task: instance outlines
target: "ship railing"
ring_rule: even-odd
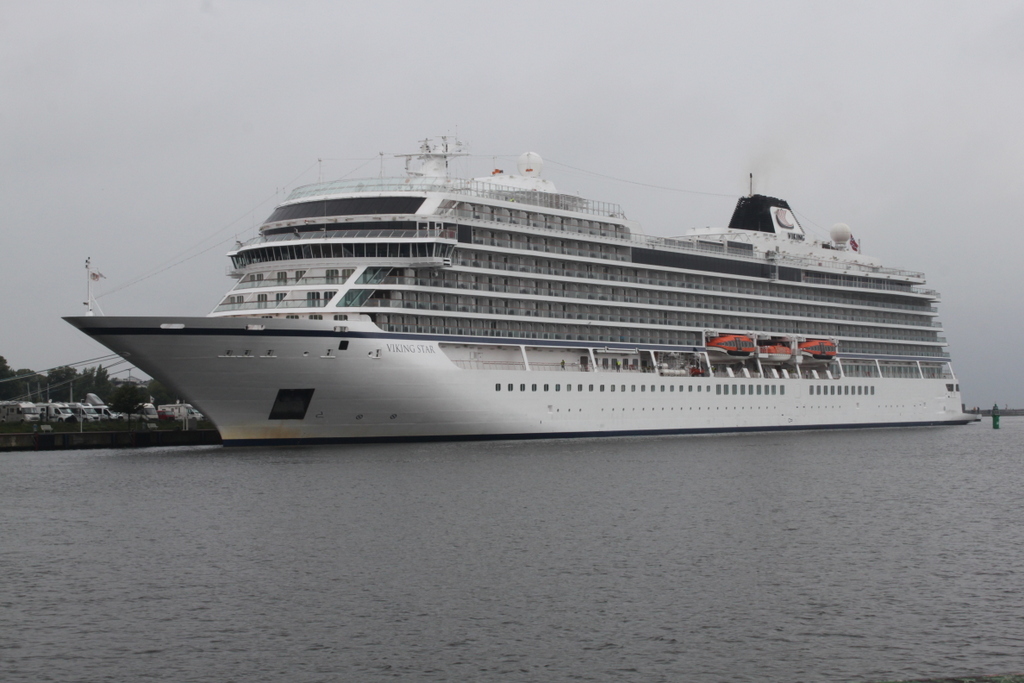
[[[568,363],[554,362],[542,362],[530,361],[530,365],[531,369],[542,370],[554,370],[572,372],[588,372],[590,368],[577,362]]]
[[[491,361],[473,360],[457,359],[452,361],[456,366],[462,369],[473,370],[494,370],[525,371],[526,367],[523,362],[507,361]]]
[[[763,257],[751,256],[751,251],[737,249],[724,244],[710,243],[706,240],[669,238],[577,226],[543,223],[512,217],[490,217],[464,210],[452,209],[443,214],[471,220],[478,223],[486,223],[505,229],[511,225],[531,233],[556,236],[562,239],[596,239],[604,241],[619,242],[631,246],[637,245],[652,248],[662,248],[678,251],[726,255],[763,263]],[[587,249],[562,248],[557,245],[537,245],[515,240],[493,239],[475,239],[473,243],[512,249],[556,253],[613,260],[630,260],[626,254],[608,254]]]
[[[599,223],[595,225],[582,225],[563,222],[567,218],[536,214],[528,216],[506,215],[456,208],[446,208],[438,215],[501,226],[506,229],[509,224],[533,232],[540,232],[557,235],[562,238],[579,235],[597,237],[616,240],[627,240],[631,234],[629,227],[618,223]],[[552,220],[559,217],[558,221]],[[576,219],[568,218],[571,221]]]
[[[539,310],[512,306],[480,306],[461,303],[421,301],[402,299],[376,299],[368,299],[361,307],[397,309],[411,311],[427,311],[499,316],[515,316],[521,318],[539,318],[555,321],[568,325],[587,325],[591,323],[608,324],[614,326],[639,325],[652,326],[658,328],[685,328],[700,325],[696,321],[691,323],[646,316],[625,316],[590,313],[579,313],[573,318],[560,311]],[[874,340],[937,343],[946,343],[945,338],[933,336],[929,334],[910,334],[920,328],[909,327],[904,330],[904,334],[891,334],[882,329],[878,330],[879,334],[868,338]]]
[[[451,361],[459,368],[471,370],[526,370],[526,366],[523,362],[509,361],[493,361],[459,359]],[[529,369],[538,371],[581,372],[586,373],[595,372],[595,368],[575,362],[568,363],[554,362],[543,362],[529,361]],[[653,372],[648,368],[643,368],[636,366],[624,366],[619,368],[605,367],[598,368],[597,372],[607,374],[616,374],[637,373],[649,374]]]
[[[322,308],[328,305],[330,299],[291,299],[260,301],[243,302],[239,303],[221,303],[213,311],[218,312],[245,310],[283,309],[300,308]]]
[[[925,273],[903,269],[844,262],[828,259],[823,255],[819,257],[804,255],[783,254],[774,259],[774,263],[781,265],[790,265],[804,267],[826,268],[835,271],[869,275],[891,275],[924,280]]]
[[[318,196],[368,192],[403,192],[424,193],[428,192],[470,196],[567,211],[612,217],[623,217],[622,208],[617,204],[586,199],[572,195],[530,190],[471,180],[440,178],[377,178],[373,179],[346,179],[300,186],[291,192],[286,201]]]
[[[871,279],[866,282],[856,280],[850,281],[838,281],[828,278],[807,275],[806,270],[802,281],[804,283],[879,290],[884,291],[895,291],[912,293],[933,297],[937,296],[937,291],[910,285],[906,282]],[[844,270],[842,273],[860,277]]]
[[[564,289],[554,290],[543,288],[496,284],[491,283],[472,289],[465,285],[458,288],[480,295],[492,293],[550,297],[542,303],[572,304],[576,305],[594,302],[599,306],[603,302],[619,304],[624,303],[642,306],[637,311],[647,310],[648,306],[669,307],[680,312],[698,314],[713,314],[717,311],[695,302],[678,302],[665,297],[651,297],[599,295],[584,289],[568,286]],[[453,288],[457,286],[454,282],[409,276],[390,276],[383,279],[383,285],[423,288]],[[872,323],[886,325],[897,325],[910,328],[920,327],[943,328],[942,322],[924,322],[914,325],[906,321],[894,320],[886,316],[858,315],[852,314],[842,318],[843,321]],[[639,319],[647,316],[611,316],[607,314],[582,312],[575,316],[557,311],[550,312],[538,311],[537,316],[599,321],[615,319],[619,322],[643,322]],[[393,299],[411,305],[415,303],[427,303],[431,306],[446,306],[445,310],[452,310],[453,304],[434,302],[418,302],[413,291],[407,299],[403,290],[399,292],[404,297]],[[770,310],[750,306],[737,311],[770,315]],[[476,313],[476,307],[466,304],[458,304],[458,309]],[[833,314],[821,315],[822,320],[835,320],[840,318]],[[490,307],[502,310],[507,307]]]
[[[399,333],[479,337],[488,337],[497,339],[504,343],[520,340],[525,343],[534,340],[568,341],[580,346],[611,343],[637,345],[655,344],[663,347],[679,344],[665,337],[643,336],[638,333],[661,333],[666,330],[654,328],[623,327],[621,331],[633,334],[613,334],[601,333],[588,327],[583,331],[552,331],[548,329],[531,327],[525,324],[529,322],[516,320],[502,321],[523,324],[518,329],[490,328],[490,321],[467,317],[458,319],[458,324],[419,324],[404,322],[377,321],[384,331]],[[943,360],[951,357],[948,352],[936,347],[931,354],[921,350],[915,356]],[[865,341],[878,341],[873,338]]]
[[[378,239],[419,240],[433,240],[440,239],[453,240],[457,239],[457,231],[452,229],[423,228],[414,230],[405,229],[377,230],[320,230],[269,235],[261,235],[250,239],[238,245],[236,249],[269,243],[286,242],[300,240],[355,240]]]
[[[487,264],[486,270],[545,274],[582,279],[600,280],[608,282],[618,282],[667,288],[673,293],[688,290],[697,293],[719,293],[749,295],[755,296],[764,294],[756,290],[716,285],[696,286],[691,283],[678,283],[652,278],[643,278],[624,276],[617,276],[605,273],[579,271],[494,262]],[[803,296],[782,292],[775,294],[772,298],[790,300],[798,302],[823,302],[849,305],[853,303],[849,300],[812,291]],[[924,307],[893,303],[884,303],[868,301],[857,301],[854,305],[909,311],[916,313],[937,313],[937,308],[933,306]],[[435,279],[431,279],[429,283],[423,278],[417,284],[424,286],[445,287],[479,291],[483,291],[482,287],[478,288],[467,282]],[[462,258],[455,261],[459,267],[484,268],[484,262]],[[621,299],[636,302],[636,297]],[[413,284],[408,282],[395,284]]]
[[[329,231],[256,237],[240,245],[238,249],[270,243],[300,240],[354,240],[377,239],[418,240],[456,240],[455,230],[424,229],[420,230],[383,230]],[[515,241],[490,238],[475,238],[473,243],[486,246],[571,255],[621,262],[630,260],[627,254],[549,245],[526,245]],[[659,247],[679,251],[714,253],[727,253],[732,257],[755,263],[764,263],[764,258],[729,248],[722,250],[713,245],[693,244],[672,239],[641,236],[608,238],[632,242],[642,241],[649,246],[654,240]],[[873,278],[866,282],[856,279],[845,282],[805,274],[803,281],[807,283],[891,291],[904,291],[937,298],[937,291],[898,281],[886,281]],[[923,278],[923,274],[895,269],[863,267],[851,268],[844,264],[793,257],[777,259],[778,264],[813,266],[835,270],[837,274],[858,277],[861,272],[867,274],[889,273]],[[580,271],[575,276],[589,279],[668,285],[652,278],[640,278],[589,271]],[[520,265],[490,263],[491,269],[554,274],[554,269]],[[482,268],[482,263],[460,259],[459,265]],[[232,267],[229,273],[236,273],[237,269]],[[549,231],[564,235],[563,231]]]
[[[691,238],[676,238],[627,233],[612,232],[600,229],[550,224],[510,217],[495,218],[455,208],[445,214],[503,227],[512,225],[532,233],[542,233],[567,238],[577,235],[592,238],[673,251],[721,255],[756,263],[766,263],[765,252],[754,251],[733,247],[726,243],[711,242],[707,236],[695,236]],[[924,274],[918,271],[820,259],[812,256],[787,255],[774,259],[774,264],[824,268],[839,272],[869,275],[894,275],[907,278],[924,279]],[[472,243],[528,251],[538,251],[612,260],[628,260],[628,255],[612,254],[585,249],[576,249],[547,244],[541,245],[527,244],[513,239],[475,238]],[[735,235],[730,234],[725,237],[735,239]],[[920,293],[931,293],[927,290]]]
[[[291,279],[286,281],[274,279],[248,280],[237,283],[234,289],[237,290],[257,288],[276,287],[288,287],[312,285],[332,285],[339,286],[345,283],[348,278],[338,276],[326,277],[311,277],[303,277],[298,280]]]
[[[525,205],[618,218],[625,217],[619,204],[595,201],[571,195],[528,190],[469,180],[457,180],[442,178],[379,178],[375,179],[343,180],[306,185],[295,189],[288,197],[288,201],[314,196],[344,193],[373,192],[441,192],[449,194],[466,195],[519,203]],[[764,262],[763,256],[753,255],[729,247],[701,244],[699,238],[683,239],[641,235],[621,235],[602,232],[598,237],[655,246],[671,250],[726,253],[734,257]],[[780,260],[805,265],[818,262],[820,267],[846,271],[857,271],[923,279],[923,273],[907,270],[828,261],[819,261],[811,257],[788,256]],[[563,234],[580,231],[539,227],[534,223],[509,220],[508,223],[527,228]],[[485,220],[501,225],[502,221],[482,217],[474,220]],[[469,212],[453,211],[449,213],[464,213],[471,217]]]

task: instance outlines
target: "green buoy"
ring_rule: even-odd
[[[999,424],[1000,418],[999,413],[998,404],[994,404],[992,411],[992,425],[993,429],[1000,429]]]

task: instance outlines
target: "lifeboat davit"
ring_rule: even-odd
[[[830,360],[834,358],[836,354],[836,347],[835,343],[827,340],[809,340],[799,344],[798,348],[800,353],[805,356],[818,360]]]
[[[762,362],[784,362],[792,359],[792,350],[789,346],[781,345],[767,345],[758,347],[758,356]]]
[[[722,335],[708,340],[706,347],[709,352],[714,352],[736,357],[748,357],[756,351],[756,347],[750,337],[743,335]]]

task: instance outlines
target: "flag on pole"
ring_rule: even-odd
[[[859,244],[856,240],[851,233],[850,240],[850,245],[853,251],[858,252],[859,252]]]

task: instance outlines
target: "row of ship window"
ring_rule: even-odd
[[[251,248],[231,256],[234,269],[239,269],[256,264],[309,259],[350,258],[363,259],[434,258],[450,258],[456,245],[448,243],[422,241],[413,243],[407,242],[363,242],[287,244]]]
[[[520,308],[490,307],[484,312],[559,317],[554,314],[567,310],[568,317],[638,323],[750,328],[750,320],[740,318],[715,316],[714,320],[698,320],[692,315],[661,311],[639,311],[626,308],[540,302],[519,302]],[[645,292],[662,298],[638,297],[638,290],[624,290],[625,296],[611,296],[612,300],[650,304],[706,308],[710,310],[762,313],[770,315],[815,315],[816,306],[767,301],[741,301],[723,297],[657,292]],[[552,296],[563,296],[607,300],[614,289],[607,287],[548,282],[503,278],[504,282],[496,283],[489,277],[486,288],[492,291],[524,292]],[[824,330],[811,328],[812,323],[793,321],[785,330],[761,326],[766,332],[792,332],[800,334],[848,334],[856,329],[862,336],[917,341],[941,341],[933,331],[926,335],[894,332],[879,334],[877,329],[851,326],[843,330],[832,329]],[[401,297],[437,309],[481,312],[477,299],[419,292],[394,292],[392,297]],[[301,305],[304,300],[311,306],[324,305],[333,293],[308,292],[303,299],[285,299],[284,293],[277,293],[272,302],[263,294],[250,304],[238,295],[231,296],[224,307],[272,307]],[[828,319],[849,319],[886,324],[930,326],[931,320],[923,316],[865,316],[851,315],[851,311],[826,307],[818,314]],[[344,282],[352,273],[352,269],[327,269],[323,278],[305,278],[306,270],[296,270],[294,280],[296,284],[315,279],[330,284]],[[257,287],[264,282],[285,285],[289,283],[288,271],[278,271],[274,279],[264,280],[263,274],[252,274],[246,278],[244,284]],[[388,277],[385,284],[414,284],[418,286],[438,286],[428,278]],[[457,280],[455,286],[485,286],[474,277],[472,282]],[[523,287],[524,283],[543,286]],[[444,285],[451,274],[446,274]],[[649,314],[639,317],[638,312]]]
[[[935,311],[927,303],[882,295],[836,292],[771,283],[735,280],[714,276],[601,267],[588,264],[554,263],[544,260],[520,259],[513,256],[460,252],[459,265],[528,272],[584,279],[599,279],[649,285],[730,293],[742,295],[904,310],[923,313]],[[694,297],[681,299],[665,292],[627,289],[624,295],[615,295],[623,288],[598,286],[592,289],[582,285],[542,282],[531,279],[503,278],[503,289],[490,277],[447,271],[434,278],[409,277],[410,274],[387,282],[425,287],[449,287],[550,295],[586,297],[593,294],[603,298],[655,305],[666,300],[668,305],[689,305]],[[239,287],[299,284],[341,284],[350,276],[353,269],[326,269],[323,276],[305,277],[307,270],[294,270],[294,279],[289,278],[287,271],[277,271],[273,279],[264,277],[262,273],[249,274]],[[768,313],[803,312],[811,310],[802,306],[798,310],[780,302],[758,302],[723,297],[707,300],[723,310],[731,305],[774,305]],[[896,324],[927,324],[928,316],[909,316],[879,320]],[[835,309],[826,309],[829,315],[841,314]]]
[[[289,271],[277,271],[272,278],[263,273],[253,273],[240,280],[236,289],[255,287],[286,286],[291,285],[299,286],[306,285],[331,284],[344,284],[355,271],[355,268],[325,269],[322,275],[307,275],[308,270],[294,270],[291,278]]]
[[[461,248],[456,252],[458,265],[498,270],[590,279],[683,289],[695,289],[744,295],[791,299],[926,312],[934,311],[926,300],[882,293],[829,291],[770,282],[732,279],[725,276],[608,266],[548,259],[537,259],[499,253],[479,252]]]
[[[441,213],[458,217],[525,225],[552,230],[562,231],[629,239],[630,232],[627,226],[594,220],[581,219],[523,210],[514,210],[482,204],[446,200],[440,207]],[[578,199],[578,205],[573,209],[592,213],[587,208],[596,209],[598,213],[609,215],[621,215],[621,208],[616,205],[588,200]],[[545,193],[533,193],[538,201],[549,198],[556,201],[562,196]]]
[[[699,332],[680,330],[571,324],[546,324],[541,322],[500,319],[482,319],[435,317],[395,314],[374,314],[375,322],[387,331],[407,333],[502,337],[521,339],[540,339],[613,342],[666,345],[700,345],[702,337]],[[843,352],[879,355],[905,355],[945,357],[940,347],[851,341],[843,340],[841,347]],[[794,329],[780,325],[772,325],[758,332],[770,333],[795,334]],[[719,319],[716,329],[748,329],[737,324],[728,324],[728,319]],[[368,306],[389,306],[390,301],[367,301]],[[819,332],[819,336],[839,336],[832,332]]]
[[[630,248],[591,242],[579,243],[570,240],[567,248],[564,240],[554,239],[548,240],[543,237],[478,228],[473,228],[473,242],[504,248],[558,252],[572,255],[629,260]],[[902,281],[881,281],[873,278],[837,273],[815,273],[811,276],[816,283],[852,287],[863,287],[893,291],[912,291],[912,286]],[[468,212],[456,210],[455,214],[482,220],[495,220],[502,222],[501,218],[490,216],[490,207],[474,207],[474,211]],[[546,223],[543,215],[531,214],[532,220],[517,221],[513,219],[506,222],[517,223],[551,229]],[[723,254],[727,251],[724,244],[698,240],[696,251],[713,249]],[[630,239],[630,232],[626,230],[619,234],[602,231],[593,234]],[[729,242],[747,252],[753,252],[752,245]],[[790,234],[790,238],[803,240],[802,236]]]
[[[756,384],[751,385],[741,384],[715,384],[715,394],[720,395],[724,394],[757,395],[785,395],[785,386],[772,384],[768,385]],[[576,384],[576,392],[583,392],[586,385],[588,392],[605,392],[607,387],[607,392],[627,392],[627,384],[611,385]],[[630,392],[641,392],[667,392],[672,393],[676,391],[676,385],[634,385],[628,385]],[[563,384],[531,384],[521,383],[517,386],[519,391],[526,392],[529,385],[531,391],[535,392],[541,390],[545,392],[551,391],[552,387],[555,392],[560,392],[563,388]],[[690,384],[685,386],[688,393],[711,393],[713,385]],[[506,391],[513,393],[516,389],[516,384],[508,382]],[[565,384],[563,389],[567,392],[573,392],[573,384]],[[495,383],[495,390],[499,392],[503,390],[503,383]],[[678,393],[684,393],[683,386],[679,386]]]
[[[713,305],[700,303],[687,305],[708,310],[694,313],[641,308],[623,308],[611,306],[569,304],[543,301],[527,301],[498,298],[487,299],[429,292],[378,290],[372,298],[381,301],[389,301],[391,307],[500,315],[530,316],[658,325],[744,329],[767,329],[768,319],[751,319],[718,315],[717,311],[726,312],[731,309],[716,309]],[[937,340],[937,334],[931,326],[927,331],[870,327],[833,322],[797,320],[788,318],[771,318],[778,327],[784,327],[786,332],[808,335],[849,336],[915,341],[933,342]],[[803,314],[779,310],[776,315],[786,316]],[[826,315],[830,319],[838,319],[838,311]],[[903,321],[897,324],[912,325],[913,321]],[[824,331],[821,325],[827,325],[829,329]]]
[[[715,395],[785,395],[786,386],[771,384],[727,384],[713,384]],[[809,395],[830,396],[875,395],[875,385],[809,385]],[[627,385],[612,385],[576,384],[576,392],[583,392],[586,385],[588,392],[605,392],[607,387],[609,392],[626,392]],[[563,388],[562,384],[533,384],[519,383],[518,388],[519,392],[533,391],[551,391],[560,392]],[[676,385],[655,385],[628,385],[631,392],[649,392],[676,392]],[[705,391],[710,394],[712,385],[690,384],[685,387],[688,393]],[[517,384],[512,383],[495,383],[495,391],[502,391],[515,392]],[[564,391],[573,392],[573,384],[564,384]],[[683,386],[679,386],[679,394],[684,392]]]
[[[473,244],[528,251],[534,251],[592,258],[597,258],[626,261],[630,261],[630,248],[594,242],[579,242],[574,240],[556,239],[546,239],[542,237],[520,233],[513,236],[495,237],[490,236],[487,230],[474,229],[472,238]]]
[[[639,304],[646,306],[664,306],[796,316],[909,326],[931,327],[933,319],[929,316],[900,313],[888,314],[874,310],[860,311],[853,309],[771,300],[746,299],[702,294],[630,289],[618,289],[597,285],[549,280],[481,277],[472,279],[460,278],[454,281],[455,288],[476,291],[552,297],[563,299],[579,299]],[[441,293],[422,291],[427,288],[452,287],[451,280],[440,281],[436,278],[416,278],[399,276],[386,278],[382,284],[413,286],[421,290],[402,294],[420,294],[420,301],[430,301],[426,297],[445,296]],[[583,309],[603,310],[603,305],[579,306]],[[571,309],[576,309],[577,303],[564,304]]]
[[[546,325],[542,323],[510,321],[488,321],[479,319],[375,313],[371,315],[377,325],[386,332],[431,335],[446,335],[462,337],[496,337],[506,339],[541,339],[600,342],[617,342],[633,344],[654,344],[668,346],[695,346],[702,343],[700,333],[687,331],[651,330],[640,328],[611,329],[606,327],[586,326]],[[919,346],[843,341],[842,348],[845,352],[878,355],[909,355],[947,357],[946,353],[936,346]]]
[[[927,335],[913,334],[909,331],[900,334],[873,328],[863,328],[859,326],[829,324],[827,330],[806,321],[758,321],[741,320],[726,316],[705,314],[700,318],[675,312],[630,310],[606,307],[600,314],[571,312],[561,314],[573,318],[636,324],[656,324],[670,326],[707,327],[741,329],[749,328],[751,322],[761,322],[759,330],[792,334],[840,336],[863,336],[912,341],[941,341],[934,333]],[[458,304],[453,296],[448,298],[454,303],[430,303],[401,299],[372,299],[365,305],[410,308],[424,308],[496,315],[559,317],[559,311],[546,309],[565,309],[566,305],[529,302],[534,308],[515,308]],[[301,297],[287,297],[286,292],[276,292],[272,300],[268,294],[257,294],[254,301],[246,302],[243,295],[232,294],[218,307],[218,311],[230,310],[327,306],[337,291],[300,291]],[[371,295],[371,290],[351,290],[338,307],[363,306]],[[406,297],[431,298],[430,294],[411,292],[392,292]],[[612,312],[630,314],[613,316]],[[656,317],[637,313],[654,313]],[[432,295],[437,298],[443,295]]]
[[[872,385],[809,385],[809,395],[875,395],[875,387]]]

